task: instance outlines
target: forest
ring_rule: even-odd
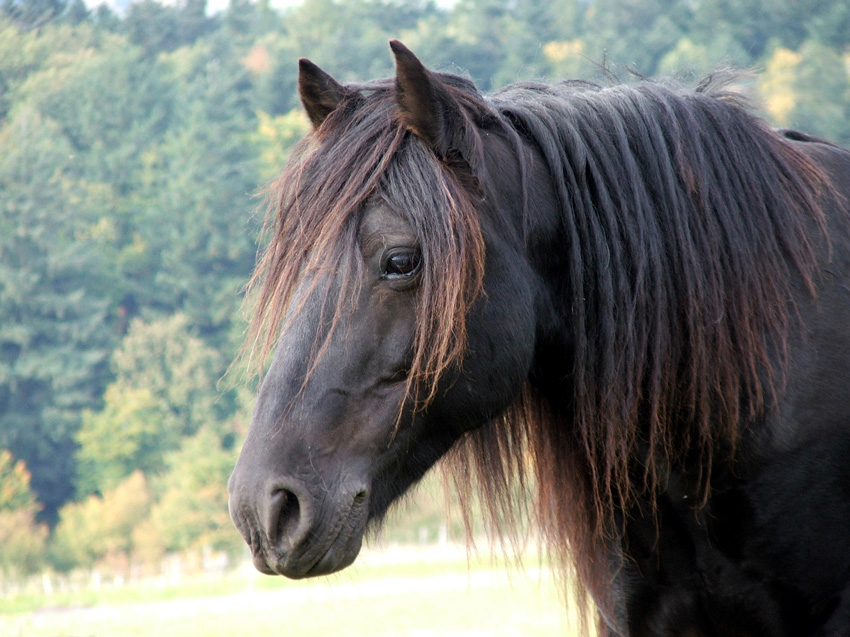
[[[240,555],[243,543],[228,521],[226,482],[248,423],[256,383],[233,365],[246,327],[241,292],[255,261],[263,212],[262,188],[281,169],[291,145],[308,130],[295,90],[298,57],[308,57],[344,82],[392,75],[388,41],[398,37],[432,68],[467,75],[486,93],[518,80],[587,78],[602,82],[630,81],[639,76],[666,77],[690,84],[714,69],[730,67],[744,71],[736,86],[774,126],[794,127],[850,146],[850,2],[841,0],[469,0],[438,4],[430,0],[311,0],[278,10],[267,0],[232,0],[223,11],[211,12],[205,0],[136,1],[119,12],[103,5],[91,9],[83,0],[1,0],[0,5],[0,581],[38,572],[155,562],[167,554],[210,549]]]

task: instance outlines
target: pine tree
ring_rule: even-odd
[[[73,470],[73,437],[78,427],[80,411],[98,404],[107,373],[106,362],[114,341],[107,300],[97,293],[104,286],[99,279],[104,267],[93,244],[97,243],[92,220],[78,203],[88,195],[75,179],[71,147],[54,122],[24,108],[0,130],[0,247],[0,447],[10,449],[16,457],[24,459],[33,475],[32,484],[44,507],[44,519],[53,520],[57,507],[71,495]]]

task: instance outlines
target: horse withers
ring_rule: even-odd
[[[270,191],[270,240],[251,282],[256,308],[250,350],[273,357],[260,390],[250,430],[229,484],[231,514],[262,572],[300,578],[332,573],[354,562],[367,529],[443,456],[479,488],[496,524],[508,531],[527,503],[516,499],[517,483],[533,486],[531,507],[551,558],[594,601],[600,633],[615,635],[850,635],[850,382],[850,153],[798,132],[772,130],[714,77],[691,92],[651,82],[605,87],[583,82],[513,85],[485,98],[466,79],[430,71],[402,44],[392,41],[396,78],[343,86],[306,59],[300,62],[299,95],[313,126]]]

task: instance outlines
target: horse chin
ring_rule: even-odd
[[[294,580],[305,579],[327,575],[340,571],[352,564],[358,555],[362,544],[362,535],[355,540],[353,538],[342,546],[332,545],[317,560],[311,559],[298,559],[284,558],[279,560],[272,569],[267,570],[260,567],[255,559],[255,564],[262,573],[281,575]]]
[[[359,554],[362,544],[362,534],[354,540],[349,542],[347,546],[343,547],[332,546],[309,571],[305,577],[314,577],[326,575],[334,573],[344,569],[351,565],[355,560]]]

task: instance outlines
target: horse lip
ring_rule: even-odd
[[[263,552],[253,554],[253,563],[255,568],[261,573],[267,575],[271,575],[282,574],[277,569],[270,566]]]
[[[340,554],[334,553],[334,546],[331,546],[307,572],[306,577],[314,577],[327,575],[344,569],[353,563],[360,551],[362,535],[357,540],[355,546]]]
[[[313,544],[296,555],[297,546],[283,554],[278,554],[278,559],[263,560],[263,564],[271,568],[272,572],[296,580],[326,575],[342,570],[354,562],[360,550],[368,516],[368,497],[364,489],[355,493],[337,518],[336,523],[325,536],[327,540],[319,544]],[[314,527],[310,536],[316,537],[316,528]],[[255,558],[255,566],[259,560]]]
[[[273,572],[294,580],[305,579],[327,575],[341,570],[353,563],[359,553],[360,547],[359,540],[355,546],[342,551],[336,551],[335,543],[330,545],[317,559],[302,563],[284,558],[274,568]]]

